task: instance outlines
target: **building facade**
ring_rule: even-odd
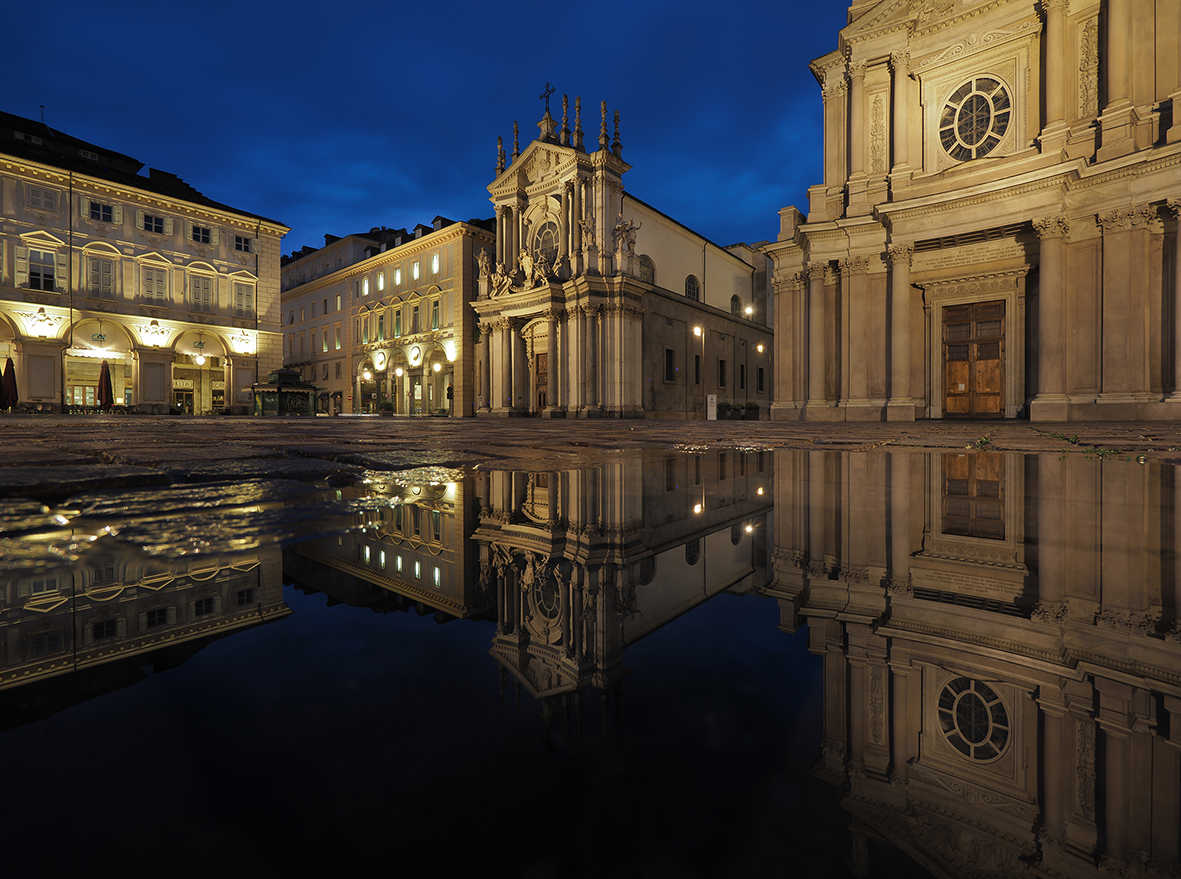
[[[475,317],[467,306],[476,297],[477,253],[492,246],[491,221],[453,222],[437,216],[430,227],[421,224],[412,231],[376,229],[365,235],[327,236],[324,249],[304,249],[284,258],[282,272],[283,295],[284,363],[320,387],[320,413],[374,414],[388,403],[396,415],[448,414],[467,417],[475,414],[473,363]]]
[[[733,405],[754,405],[766,411],[772,398],[771,352],[773,315],[767,293],[768,259],[759,249],[741,245],[722,248],[624,191],[622,176],[630,167],[622,158],[617,113],[611,138],[604,101],[596,148],[583,142],[580,98],[575,102],[574,129],[569,128],[569,103],[564,97],[561,127],[546,108],[536,139],[520,152],[516,133],[510,158],[500,147],[496,179],[489,187],[498,222],[495,248],[480,256],[480,293],[473,307],[478,316],[480,342],[476,371],[479,414],[492,416],[705,418],[708,396]]]
[[[1092,419],[1173,419],[1181,412],[1181,324],[1177,222],[1181,201],[1181,122],[1172,107],[1181,90],[1178,48],[1181,7],[1149,0],[1024,0],[927,2],[858,0],[852,4],[836,50],[812,62],[824,101],[824,180],[810,188],[807,217],[792,207],[782,210],[778,240],[773,246],[780,351],[773,416],[780,419],[847,420],[1026,416],[1041,422]]]
[[[139,161],[57,132],[38,122],[0,112],[0,202],[4,223],[0,236],[0,355],[13,358],[22,407],[38,411],[97,408],[101,363],[108,363],[115,406],[134,412],[207,414],[250,411],[250,384],[282,364],[279,325],[279,242],[288,229],[276,222],[214,202],[172,174],[152,169],[143,177]]]

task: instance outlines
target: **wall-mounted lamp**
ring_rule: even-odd
[[[699,326],[694,326],[693,331],[695,336],[701,337],[702,333],[702,328]]]

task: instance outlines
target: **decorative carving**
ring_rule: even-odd
[[[911,576],[907,575],[906,579],[898,578],[891,578],[886,581],[886,590],[888,595],[892,597],[902,597],[909,598],[913,597],[914,593]]]
[[[1077,727],[1078,733],[1076,738],[1077,788],[1077,802],[1085,817],[1093,820],[1095,807],[1095,732],[1093,724],[1088,720],[1080,721]]]
[[[1079,105],[1080,115],[1085,118],[1096,116],[1099,110],[1099,33],[1097,17],[1092,17],[1082,28],[1080,32],[1078,55],[1079,59]]]
[[[869,259],[865,256],[857,256],[855,257],[849,257],[841,260],[840,265],[841,273],[849,275],[868,273],[869,263]]]
[[[1133,223],[1133,211],[1130,207],[1111,211],[1097,215],[1096,219],[1105,234],[1130,230]]]
[[[884,102],[881,94],[874,97],[872,108],[871,141],[872,173],[885,173],[885,135],[886,131]]]
[[[1067,618],[1067,608],[1064,602],[1039,602],[1031,613],[1031,618],[1037,621],[1052,624],[1062,623]]]
[[[887,254],[891,264],[898,265],[903,259],[908,267],[912,265],[914,250],[914,243],[902,243],[900,244],[892,244],[887,246]]]
[[[978,32],[969,33],[966,38],[937,55],[923,60],[919,65],[920,69],[932,65],[938,64],[961,55],[966,52],[970,54],[993,44],[1038,32],[1042,29],[1040,21],[1027,21],[1010,28],[982,34]]]
[[[885,673],[884,667],[875,665],[870,668],[870,718],[871,734],[874,742],[880,745],[884,736],[884,704],[885,686],[884,681]]]
[[[39,335],[46,334],[56,334],[58,326],[65,320],[63,316],[47,314],[42,306],[37,312],[17,312],[24,319],[31,332]]]
[[[624,219],[622,212],[619,213],[615,228],[615,249],[622,255],[625,247],[629,255],[635,256],[636,233],[642,225],[637,226],[633,221]]]
[[[896,75],[906,75],[910,64],[910,55],[908,51],[895,51],[890,54],[889,62],[892,69]]]
[[[850,61],[847,68],[849,79],[851,80],[864,77],[867,69],[867,63],[864,59],[857,61]]]
[[[1065,237],[1069,231],[1069,220],[1063,215],[1053,217],[1043,218],[1032,220],[1035,230],[1041,239],[1061,237]]]
[[[1156,609],[1145,612],[1138,612],[1124,609],[1108,608],[1098,613],[1095,620],[1096,625],[1111,629],[1132,631],[1142,634],[1150,634],[1155,631],[1160,614],[1160,610]]]

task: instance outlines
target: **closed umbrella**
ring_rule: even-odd
[[[8,356],[3,374],[0,378],[0,386],[2,390],[0,398],[1,408],[10,408],[18,405],[19,397],[14,364],[12,358]]]
[[[110,409],[114,401],[112,384],[109,366],[106,360],[102,360],[97,391],[97,401],[100,409],[105,411]]]

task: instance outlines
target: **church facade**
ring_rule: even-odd
[[[1172,108],[1181,91],[1181,7],[1147,0],[940,0],[853,1],[836,49],[812,63],[824,100],[824,180],[810,188],[807,216],[792,207],[781,210],[778,240],[766,250],[774,258],[778,356],[773,418],[807,420],[905,420],[956,417],[1024,418],[1036,421],[1176,419],[1181,411],[1181,310],[1178,306],[1178,214],[1181,208],[1181,120]]]
[[[537,139],[519,151],[515,124],[511,158],[499,146],[496,178],[489,187],[497,221],[496,251],[479,254],[479,295],[472,305],[479,327],[475,375],[479,416],[704,418],[711,395],[721,404],[767,413],[772,397],[772,310],[767,293],[769,258],[746,244],[722,248],[626,192],[621,178],[631,167],[623,160],[616,112],[613,137],[609,136],[606,103],[602,103],[598,140],[584,145],[580,99],[575,101],[574,129],[569,126],[569,101],[564,97],[561,127],[549,113],[548,100]]]

